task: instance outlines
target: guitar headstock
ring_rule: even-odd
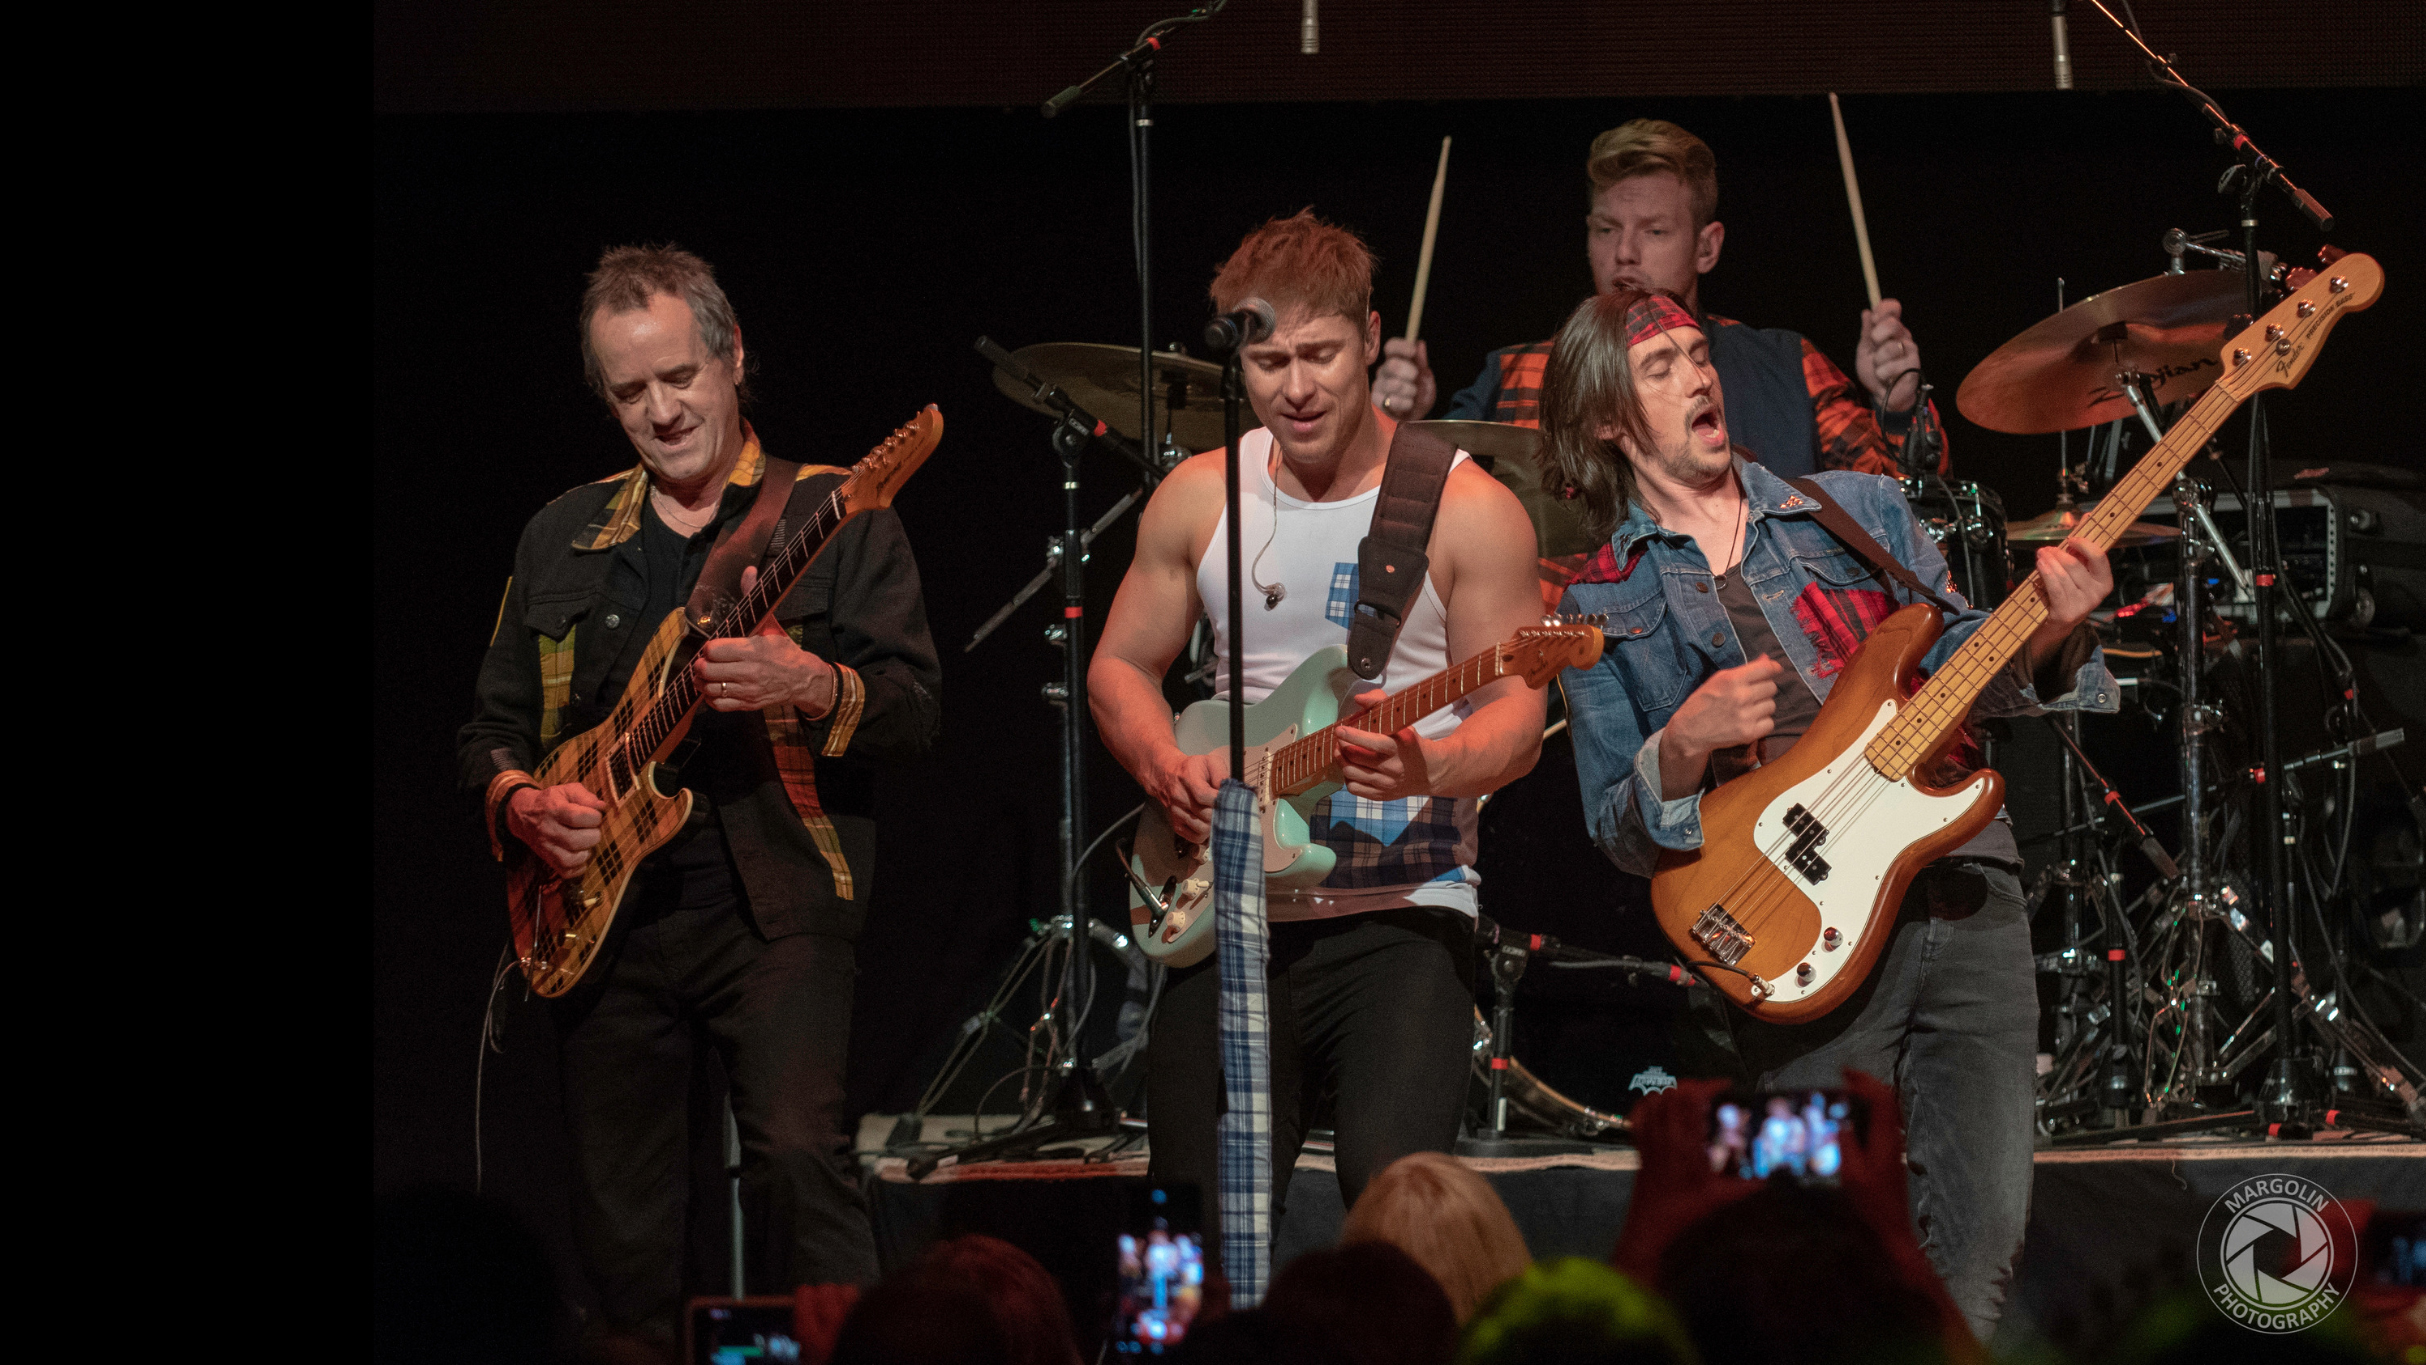
[[[2381,294],[2384,283],[2383,269],[2370,255],[2345,254],[2323,265],[2316,275],[2227,344],[2221,354],[2225,376],[2218,383],[2239,400],[2265,389],[2296,386],[2304,376],[2329,332],[2344,314],[2368,309]]]
[[[939,443],[945,425],[939,409],[931,403],[854,464],[848,479],[837,492],[852,513],[888,507],[901,484],[922,465]]]
[[[1567,615],[1545,618],[1542,625],[1520,629],[1506,647],[1509,666],[1524,677],[1529,687],[1544,687],[1562,668],[1590,669],[1599,660],[1604,644],[1602,629],[1607,617],[1598,614],[1589,616]]]

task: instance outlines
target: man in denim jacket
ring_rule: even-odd
[[[1671,295],[1623,290],[1586,301],[1564,326],[1547,363],[1542,402],[1545,453],[1608,539],[1566,594],[1561,610],[1606,614],[1607,650],[1593,669],[1566,673],[1586,822],[1600,848],[1627,874],[1650,876],[1662,851],[1701,847],[1700,797],[1719,783],[1783,754],[1805,730],[1870,629],[1913,598],[1903,589],[1891,597],[1867,563],[1817,523],[1815,500],[1730,447],[1722,391],[1699,326]],[[1917,876],[1872,977],[1841,1007],[1812,1022],[1783,1026],[1724,1010],[1744,1081],[1764,1089],[1840,1086],[1847,1067],[1892,1081],[1906,1107],[1914,1209],[1923,1246],[1981,1339],[1992,1330],[2026,1222],[2031,1167],[2036,1000],[2015,843],[2003,819]],[[2104,553],[2076,541],[2038,554],[2049,619],[1977,699],[1974,717],[2113,709],[2119,692],[2083,620],[2112,587]],[[1919,531],[1893,480],[1835,470],[1815,476],[1822,489],[1915,577],[1961,608],[1940,553]],[[1988,615],[1969,608],[1950,613],[1922,668],[1937,669]]]

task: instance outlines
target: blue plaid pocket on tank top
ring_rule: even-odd
[[[1337,865],[1320,886],[1338,889],[1381,887],[1453,879],[1461,880],[1463,829],[1471,824],[1468,798],[1413,797],[1389,802],[1369,801],[1342,790],[1327,797],[1312,823],[1314,837],[1337,855]]]

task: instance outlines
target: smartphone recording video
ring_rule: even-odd
[[[1729,1092],[1712,1105],[1707,1148],[1712,1172],[1750,1179],[1764,1179],[1781,1174],[1806,1183],[1835,1184],[1842,1166],[1842,1139],[1849,1129],[1858,1140],[1865,1114],[1861,1099],[1840,1091],[1808,1090],[1747,1095]]]
[[[1109,1345],[1115,1355],[1159,1355],[1181,1344],[1202,1303],[1205,1266],[1198,1191],[1191,1185],[1152,1185],[1133,1191],[1127,1225],[1116,1240],[1119,1286],[1117,1315]]]

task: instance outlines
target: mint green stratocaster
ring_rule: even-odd
[[[1389,696],[1370,711],[1341,714],[1345,699],[1367,684],[1347,666],[1345,646],[1329,646],[1307,657],[1273,693],[1245,709],[1245,778],[1256,789],[1267,890],[1313,887],[1333,871],[1337,855],[1312,839],[1308,821],[1324,798],[1342,787],[1335,724],[1384,735],[1394,733],[1498,679],[1520,675],[1530,687],[1541,688],[1563,667],[1588,668],[1598,661],[1604,643],[1597,620],[1555,618]],[[1192,965],[1209,955],[1214,945],[1209,848],[1176,837],[1160,804],[1149,800],[1128,858],[1133,936],[1149,957],[1174,968]],[[1228,745],[1228,702],[1203,700],[1188,707],[1175,720],[1175,737],[1183,753],[1209,753]]]

